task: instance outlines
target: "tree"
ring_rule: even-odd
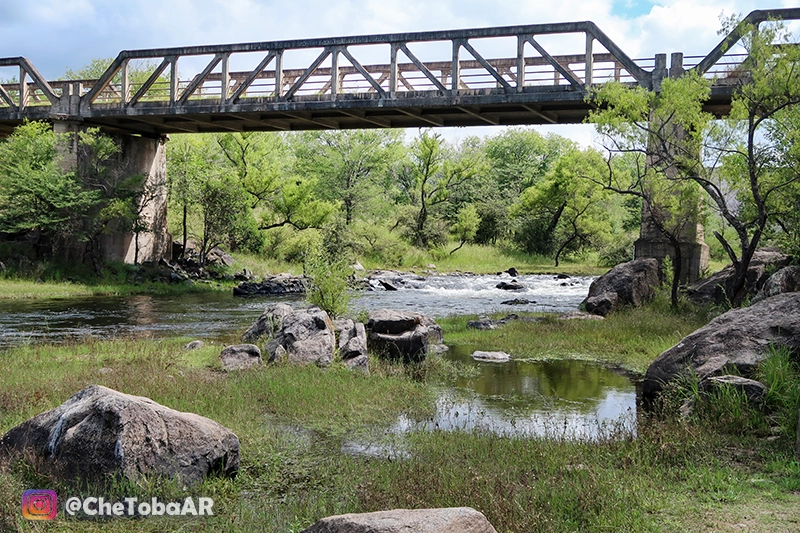
[[[459,245],[450,252],[451,255],[463,247],[463,245],[474,238],[477,232],[481,220],[476,208],[474,205],[470,204],[459,210],[456,220],[451,229],[451,233],[455,235],[459,241]]]
[[[413,244],[424,247],[429,247],[434,244],[443,244],[443,235],[432,226],[431,222],[436,209],[447,203],[453,190],[466,184],[480,173],[483,162],[479,152],[468,149],[457,153],[436,133],[424,130],[411,145],[407,162],[401,167],[399,179],[401,186],[414,208],[413,220],[409,224]]]
[[[604,161],[599,153],[591,149],[584,151],[575,148],[558,158],[544,178],[524,191],[513,211],[515,216],[527,219],[528,223],[522,229],[534,230],[533,235],[522,236],[522,241],[531,247],[535,246],[537,252],[551,254],[557,267],[564,252],[575,252],[599,244],[611,231],[608,196],[597,183],[605,167]]]
[[[215,141],[209,136],[201,134],[177,135],[172,137],[167,147],[167,175],[169,200],[171,204],[179,209],[182,215],[181,220],[182,245],[181,258],[184,258],[188,239],[190,210],[197,204],[203,175],[212,164],[214,151],[208,149]]]
[[[217,246],[241,237],[247,226],[247,220],[251,213],[245,201],[246,193],[236,178],[224,171],[207,176],[199,188],[198,203],[202,216],[202,232],[199,237],[200,243],[200,265],[205,266],[207,254]]]
[[[74,171],[65,171],[61,158],[59,144],[66,142],[65,138],[54,133],[48,124],[38,122],[29,122],[18,127],[0,146],[0,232],[16,234],[38,231],[40,248],[48,255],[76,240],[83,240],[83,219],[100,201],[99,191],[86,189]]]
[[[402,134],[399,130],[348,130],[340,131],[307,132],[294,137],[295,154],[298,174],[316,178],[319,198],[339,204],[343,212],[345,225],[351,225],[358,213],[362,212],[371,199],[377,196],[376,185],[387,173],[388,168],[398,160],[402,152],[402,145],[400,141]]]

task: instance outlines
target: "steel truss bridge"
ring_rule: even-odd
[[[743,35],[743,25],[724,38],[708,55],[695,57],[673,52],[668,66],[666,53],[645,59],[632,59],[591,21],[446,31],[122,51],[98,80],[47,81],[25,57],[0,59],[0,73],[4,67],[18,68],[18,82],[0,84],[0,134],[7,134],[24,120],[70,121],[112,132],[156,136],[173,133],[236,131],[286,131],[291,130],[582,123],[592,106],[585,99],[592,85],[614,80],[659,91],[661,80],[692,70],[714,81],[707,110],[721,116],[728,112],[734,89],[747,80],[747,54],[730,52]],[[752,11],[743,21],[753,26],[772,19],[800,19],[800,8]],[[194,68],[197,74],[181,77],[178,66]]]

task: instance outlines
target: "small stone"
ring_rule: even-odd
[[[490,362],[506,362],[510,361],[511,356],[505,352],[499,351],[476,351],[471,354],[472,358],[479,361]]]
[[[189,351],[201,348],[205,345],[203,341],[201,340],[195,340],[188,343],[183,346],[183,349]]]
[[[241,344],[226,347],[219,355],[224,370],[228,371],[245,369],[263,363],[261,352],[257,346],[250,344]]]

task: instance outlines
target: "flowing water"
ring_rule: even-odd
[[[635,431],[636,388],[628,378],[600,366],[578,361],[532,361],[516,360],[506,363],[476,362],[460,346],[453,346],[444,356],[468,366],[470,370],[454,386],[441,391],[434,416],[430,420],[416,421],[401,417],[388,432],[397,436],[417,429],[485,431],[506,435],[594,438],[610,428]],[[236,298],[229,294],[212,292],[174,296],[141,295],[122,297],[101,297],[24,301],[0,301],[0,350],[26,342],[55,341],[85,337],[137,336],[155,338],[178,336],[214,340],[235,338],[257,318],[268,304],[283,300],[296,308],[308,305],[299,297]],[[417,311],[434,317],[527,311],[560,313],[575,310],[588,291],[592,278],[580,277],[561,279],[547,275],[520,276],[516,279],[525,287],[518,291],[506,291],[495,288],[500,281],[511,281],[508,276],[441,275],[424,278],[408,277],[399,282],[397,291],[366,291],[358,293],[350,303],[353,311],[387,308]],[[350,453],[382,454],[384,450],[375,444],[353,441],[345,444],[343,451]],[[508,305],[501,302],[513,299],[526,300],[531,303]]]

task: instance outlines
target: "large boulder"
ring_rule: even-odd
[[[768,354],[771,345],[788,347],[793,350],[800,348],[800,292],[782,294],[765,299],[749,307],[728,311],[685,338],[676,345],[659,355],[647,370],[643,386],[643,393],[649,397],[661,390],[665,384],[677,378],[695,376],[701,380],[714,376],[726,374],[728,368],[734,367],[743,375],[751,374],[757,366]]]
[[[256,321],[242,336],[242,342],[252,343],[263,337],[270,338],[274,336],[282,327],[283,318],[294,311],[292,307],[285,303],[279,303],[268,306],[262,314]]]
[[[660,282],[658,264],[657,260],[652,258],[644,258],[630,261],[613,267],[609,272],[593,281],[590,287],[588,297],[580,304],[589,313],[604,316],[624,305],[639,306],[651,300],[654,296]]]
[[[759,291],[757,295],[753,298],[753,303],[774,295],[790,292],[800,292],[800,266],[788,266],[779,270],[769,277]]]
[[[469,507],[459,508],[419,509],[411,510],[401,509],[359,514],[349,514],[327,517],[307,528],[300,533],[465,533],[496,533],[495,528],[491,525],[483,514]]]
[[[392,359],[401,359],[406,362],[418,362],[424,360],[429,352],[435,350],[431,347],[443,344],[443,333],[441,327],[431,318],[421,314],[382,309],[370,312],[366,327],[370,343],[377,352]]]
[[[735,274],[733,264],[728,266],[706,278],[699,280],[685,289],[685,295],[693,303],[697,305],[706,305],[710,304],[721,305],[725,304],[727,299],[725,291],[725,287]],[[769,278],[769,270],[780,269],[789,264],[790,258],[776,249],[767,247],[757,250],[754,254],[748,267],[745,284],[748,296],[754,296]]]
[[[317,307],[312,307],[308,309],[295,311],[283,317],[281,327],[272,340],[267,344],[266,349],[271,361],[276,360],[276,355],[285,351],[286,357],[289,362],[306,364],[311,363],[321,366],[328,366],[332,363],[335,347],[335,335],[334,326],[328,314],[323,310]]]
[[[212,420],[195,414],[176,411],[147,398],[125,394],[97,385],[91,385],[75,394],[59,407],[41,414],[13,428],[0,439],[0,457],[4,460],[20,458],[30,462],[43,473],[54,475],[65,481],[102,479],[107,476],[120,476],[134,481],[144,475],[157,475],[178,479],[185,484],[194,484],[213,474],[234,477],[239,467],[239,440],[234,433]]]
[[[261,364],[263,361],[261,351],[256,345],[250,344],[240,344],[226,347],[222,351],[219,356],[223,369],[227,371],[240,370]]]

